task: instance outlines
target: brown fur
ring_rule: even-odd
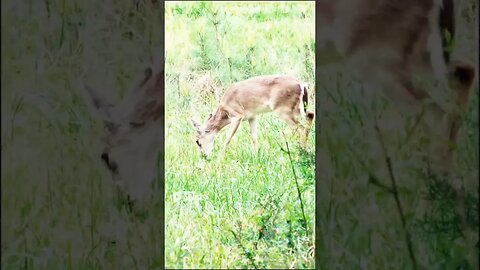
[[[114,181],[132,200],[141,204],[148,200],[151,193],[150,184],[155,176],[156,157],[160,149],[163,134],[162,121],[164,114],[164,71],[154,72],[150,67],[144,70],[143,76],[134,83],[135,87],[120,104],[113,105],[92,88],[86,87],[85,89],[93,111],[104,122],[105,132],[101,139],[104,144],[99,155],[101,160],[110,171]]]
[[[306,89],[302,98],[302,90],[299,84],[303,83],[294,77],[285,75],[278,76],[272,75],[266,75],[264,76],[258,76],[242,81],[233,84],[224,95],[218,107],[211,118],[202,126],[195,122],[194,125],[197,129],[198,134],[197,141],[202,151],[203,147],[207,144],[213,143],[214,136],[210,135],[212,133],[216,134],[226,126],[230,124],[233,125],[225,143],[224,150],[235,133],[241,121],[247,120],[251,123],[252,137],[255,151],[257,147],[256,134],[255,117],[260,114],[268,112],[275,112],[291,126],[299,126],[298,116],[300,116],[300,105],[302,101],[308,104],[308,98]],[[308,130],[313,121],[313,113],[309,112],[307,122],[308,126],[303,128],[304,132],[302,142],[304,143],[308,134]],[[208,136],[209,140],[201,140]]]
[[[454,33],[453,0],[443,0],[443,9],[432,0],[324,0],[321,5],[318,16],[326,19],[320,19],[320,38],[319,43],[323,46],[319,53],[320,65],[329,63],[321,61],[326,58],[331,62],[345,61],[366,82],[380,87],[388,97],[408,111],[418,111],[425,105],[430,119],[424,121],[424,125],[446,140],[455,138],[459,126],[457,113],[439,104],[424,104],[430,100],[433,89],[422,89],[415,81],[414,77],[421,71],[427,81],[444,81],[458,98],[456,104],[460,111],[464,111],[468,102],[469,91],[475,78],[473,65],[457,61],[451,61],[444,32]],[[445,162],[449,162],[451,153],[446,142],[442,142],[443,146],[436,147],[439,151],[431,156],[439,156],[440,168],[447,168]],[[449,120],[447,126],[440,123],[446,116]],[[337,54],[337,58],[332,59],[325,56]],[[440,65],[444,65],[446,69],[441,69]]]

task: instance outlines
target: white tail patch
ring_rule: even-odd
[[[445,60],[443,56],[442,35],[441,30],[438,26],[438,22],[440,14],[440,10],[442,7],[442,1],[437,0],[433,2],[435,6],[436,4],[436,8],[432,8],[428,16],[431,31],[428,38],[428,43],[431,65],[435,76],[441,83],[445,85],[446,83],[447,66]]]
[[[299,105],[300,113],[303,119],[304,117],[305,119],[305,109],[304,105],[303,98],[306,92],[308,85],[306,82],[301,82],[300,85],[301,90],[301,94],[299,98]]]

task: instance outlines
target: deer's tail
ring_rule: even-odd
[[[301,113],[307,120],[309,127],[312,123],[314,118],[314,112],[311,112],[307,111],[308,103],[308,84],[304,82],[303,82],[301,83],[300,84],[301,92],[302,92],[301,96],[300,107]]]

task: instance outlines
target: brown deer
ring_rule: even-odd
[[[147,68],[139,82],[120,104],[114,105],[96,89],[86,86],[82,83],[78,83],[78,88],[85,90],[80,92],[85,98],[92,112],[98,119],[103,121],[104,132],[101,138],[103,145],[99,153],[99,161],[103,162],[110,172],[115,183],[124,194],[128,195],[130,201],[142,203],[146,202],[151,194],[151,184],[155,177],[156,158],[160,151],[164,135],[163,129],[164,113],[164,76],[163,67],[160,67],[161,71],[154,72],[151,68]]]
[[[439,168],[447,168],[451,161],[452,149],[448,144],[456,142],[460,118],[468,103],[468,97],[475,78],[474,66],[464,61],[451,60],[449,36],[455,37],[453,0],[324,0],[317,2],[318,33],[320,49],[316,59],[320,66],[332,63],[340,62],[351,68],[357,76],[372,87],[381,91],[406,112],[418,112],[424,109],[423,125],[439,142],[433,146],[432,158]],[[432,93],[446,90],[452,97],[453,102],[445,105],[433,100]]]
[[[251,136],[254,151],[258,152],[257,125],[257,116],[264,113],[271,112],[275,113],[292,127],[299,127],[302,131],[301,142],[304,146],[308,137],[309,130],[313,122],[314,113],[306,110],[308,103],[308,99],[307,84],[294,77],[285,75],[266,75],[264,76],[258,76],[242,81],[233,84],[224,95],[219,106],[209,117],[203,125],[199,124],[196,120],[192,119],[193,125],[197,132],[197,136],[196,143],[203,155],[207,156],[211,155],[215,138],[220,131],[229,124],[230,126],[221,156],[225,153],[227,147],[242,121],[249,120]],[[306,126],[304,126],[298,121],[300,116],[306,119]]]

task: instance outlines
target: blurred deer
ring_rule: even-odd
[[[320,49],[316,59],[319,65],[340,62],[350,67],[359,78],[385,94],[400,108],[407,112],[419,112],[424,109],[422,124],[437,139],[431,156],[439,168],[447,168],[451,161],[452,149],[449,145],[456,142],[461,116],[467,107],[470,93],[475,77],[475,69],[472,65],[464,61],[450,59],[450,37],[454,37],[455,31],[453,0],[324,0],[317,2],[317,16],[319,23],[318,32]],[[432,94],[446,89],[454,101],[444,105],[432,99]]]
[[[123,193],[127,195],[132,202],[145,202],[151,193],[151,184],[155,177],[157,155],[161,149],[161,143],[164,136],[163,128],[164,114],[164,77],[163,66],[161,72],[155,72],[150,68],[146,68],[142,78],[134,89],[123,100],[120,104],[114,105],[101,95],[101,92],[88,86],[81,87],[93,113],[104,123],[104,133],[102,137],[103,147],[99,154],[99,161],[103,162],[110,172],[114,181]]]
[[[230,126],[221,154],[223,156],[229,143],[235,134],[241,122],[245,120],[249,121],[252,142],[254,151],[258,152],[257,116],[264,113],[273,112],[286,122],[292,127],[302,129],[301,141],[302,145],[306,144],[310,128],[313,122],[314,113],[306,110],[308,103],[308,99],[307,84],[294,77],[284,75],[280,76],[268,75],[264,76],[258,76],[242,81],[233,84],[224,95],[219,105],[216,109],[208,118],[204,124],[200,124],[196,120],[192,119],[193,125],[197,133],[196,143],[202,154],[206,156],[211,155],[215,139],[218,133],[229,124]],[[301,125],[299,117],[306,119],[306,126]]]

